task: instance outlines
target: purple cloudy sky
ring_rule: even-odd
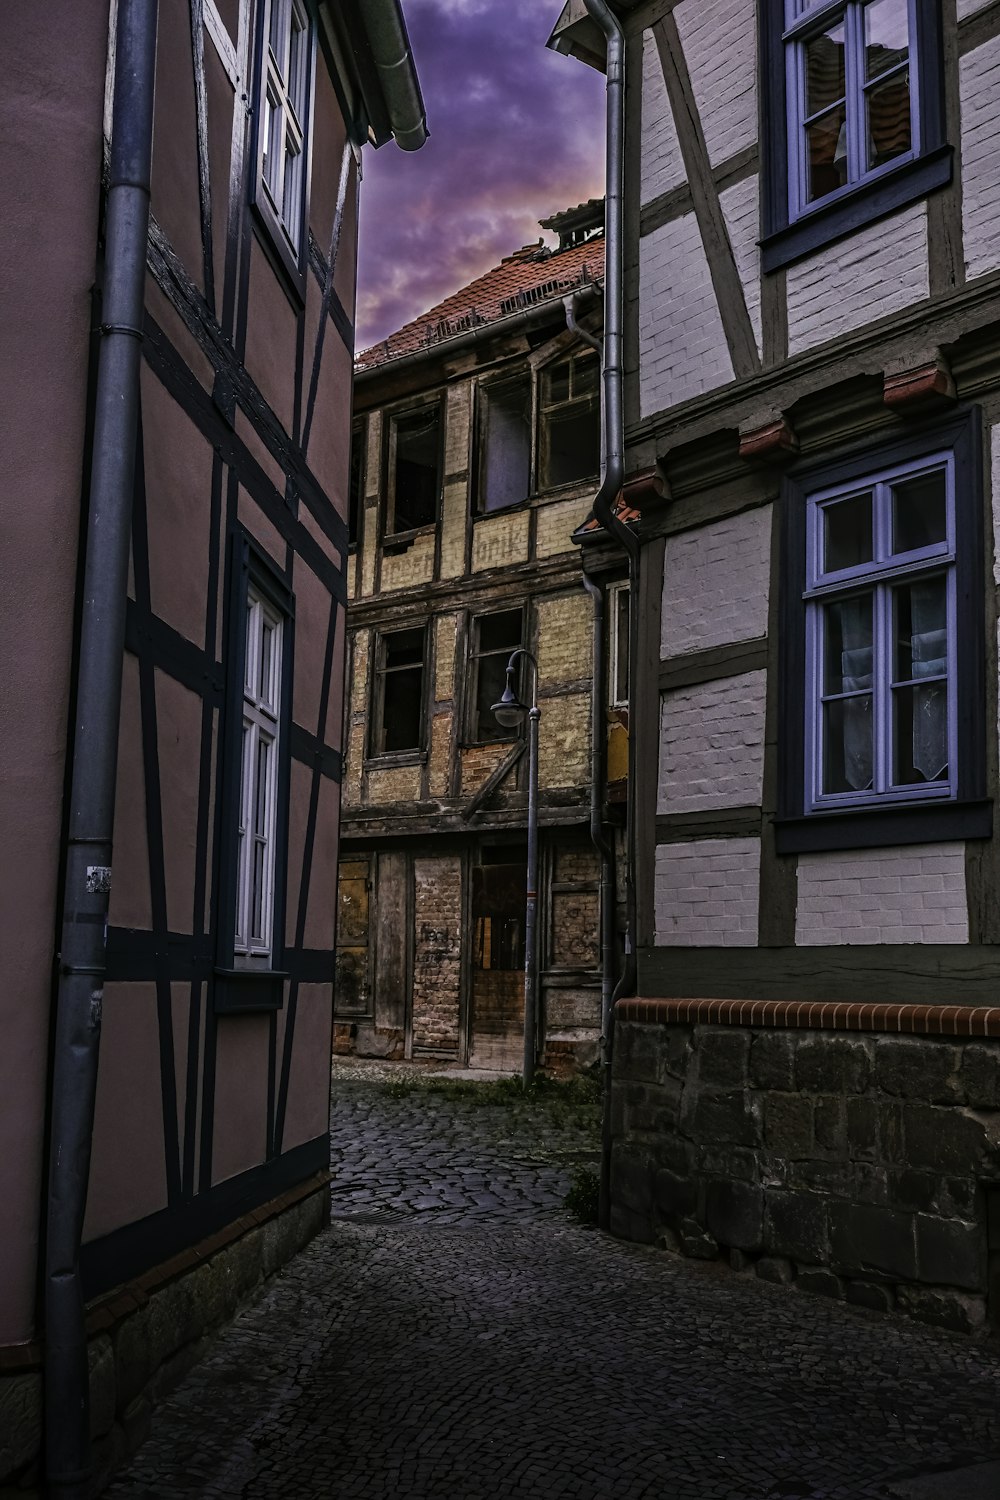
[[[390,143],[376,152],[366,151],[361,213],[357,345],[359,351],[378,341],[497,263],[503,256],[542,235],[537,220],[603,192],[604,77],[577,61],[548,51],[544,44],[561,10],[561,0],[402,0],[427,112],[431,137],[418,153],[404,153]]]

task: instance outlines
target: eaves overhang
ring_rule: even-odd
[[[549,49],[574,58],[602,73],[606,71],[606,42],[602,30],[589,14],[584,0],[565,0],[562,11],[546,43]],[[633,8],[638,0],[609,0],[612,10],[623,15]]]
[[[342,50],[352,58],[363,103],[370,140],[376,148],[392,138],[402,150],[413,151],[422,147],[428,136],[426,113],[403,15],[399,0],[323,0],[321,14],[327,27],[345,43]]]
[[[364,368],[355,368],[355,386],[367,385],[379,377],[410,369],[434,359],[446,359],[471,347],[519,333],[557,317],[565,319],[561,299],[554,298],[504,317],[467,330],[450,338],[440,340],[419,349]],[[600,283],[594,285],[595,300],[600,291]]]

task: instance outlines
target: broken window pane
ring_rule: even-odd
[[[480,483],[479,508],[486,513],[525,501],[530,491],[531,437],[531,389],[529,380],[520,380],[513,383],[491,387],[481,392],[480,424]]]
[[[422,628],[393,632],[382,640],[383,658],[379,671],[375,742],[372,749],[374,754],[421,749],[423,740],[423,667],[425,632]]]
[[[596,475],[600,467],[600,422],[599,367],[596,355],[588,353],[543,371],[541,386],[540,443],[540,489],[553,488]]]
[[[473,967],[485,970],[518,970],[524,968],[524,933],[526,890],[526,861],[506,864],[487,864],[473,868],[472,914],[474,927],[473,942]]]
[[[348,533],[350,543],[356,543],[360,537],[360,526],[363,503],[364,469],[364,426],[356,426],[352,432],[350,463],[349,486]]]
[[[391,533],[397,533],[436,523],[440,488],[440,409],[436,406],[429,410],[394,419],[394,451]]]
[[[520,609],[480,617],[474,623],[476,646],[476,691],[470,737],[475,742],[485,742],[510,738],[511,730],[500,725],[493,712],[493,706],[502,697],[506,684],[506,670],[510,655],[521,645],[522,613]],[[520,671],[516,670],[514,676],[514,690],[520,692]]]

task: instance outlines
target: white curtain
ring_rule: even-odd
[[[940,578],[910,585],[912,677],[916,679],[948,677],[945,583]],[[939,681],[924,687],[913,687],[913,738],[912,751],[913,765],[929,781],[939,779],[946,773],[948,764],[947,731],[947,682]]]
[[[840,601],[835,607],[839,612],[842,640],[841,666],[843,692],[866,692],[868,696],[843,700],[843,750],[845,779],[852,790],[863,790],[871,786],[873,777],[871,692],[873,675],[872,618],[872,595],[865,595]]]

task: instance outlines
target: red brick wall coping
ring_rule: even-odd
[[[110,1328],[149,1301],[149,1293],[194,1269],[249,1232],[283,1213],[296,1204],[327,1188],[330,1178],[330,1170],[324,1169],[305,1181],[227,1225],[217,1233],[154,1267],[130,1283],[116,1288],[87,1306],[86,1325],[89,1337]],[[0,1372],[22,1372],[42,1368],[43,1346],[39,1339],[29,1343],[0,1347]]]
[[[838,1031],[903,1033],[960,1037],[1000,1037],[1000,1007],[973,1007],[953,1005],[881,1004],[870,1002],[813,1002],[805,1001],[638,998],[621,999],[615,1008],[618,1020],[655,1024],[687,1024],[698,1023],[769,1028],[826,1029]]]

